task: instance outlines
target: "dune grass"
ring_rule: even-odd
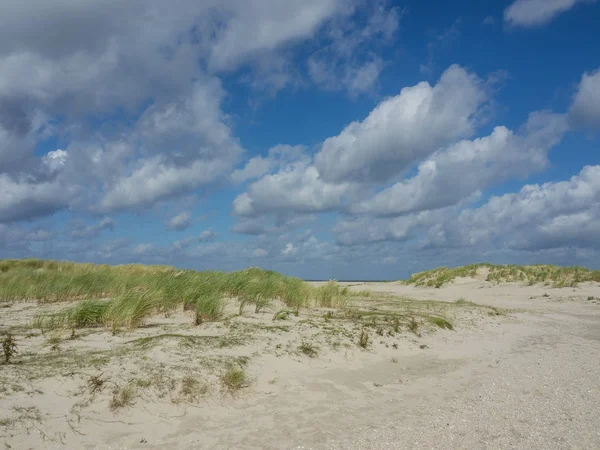
[[[179,308],[193,312],[195,324],[221,320],[227,298],[238,302],[240,315],[251,305],[254,313],[272,310],[276,302],[282,303],[296,314],[304,307],[313,305],[319,307],[342,308],[350,304],[350,296],[348,290],[331,281],[320,287],[314,288],[298,278],[285,276],[276,272],[253,268],[231,273],[212,271],[198,272],[190,270],[180,270],[166,266],[120,265],[114,266],[38,260],[0,260],[0,301],[36,301],[42,304],[61,302],[80,302],[54,314],[41,314],[36,318],[35,325],[41,328],[80,328],[106,326],[116,329],[123,327],[132,328],[142,325],[152,315],[162,313],[167,316]]]
[[[336,308],[344,308],[349,306],[351,302],[348,287],[341,287],[336,281],[328,281],[327,283],[322,285],[315,289],[315,302],[317,307]]]
[[[600,271],[579,267],[565,267],[549,265],[534,265],[528,266],[506,265],[497,265],[482,263],[453,268],[442,267],[414,274],[407,280],[401,282],[418,286],[434,287],[438,288],[460,277],[475,277],[480,269],[488,269],[486,280],[493,283],[514,282],[521,282],[531,285],[543,283],[556,288],[577,286],[577,283],[591,281],[600,282]]]

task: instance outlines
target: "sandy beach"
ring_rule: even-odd
[[[191,326],[184,312],[153,318],[150,325],[116,335],[105,329],[40,333],[28,326],[42,307],[32,302],[2,304],[0,326],[15,329],[19,352],[13,364],[0,366],[0,439],[6,449],[54,448],[125,449],[171,448],[310,449],[582,449],[600,448],[600,298],[600,286],[595,282],[567,288],[511,283],[494,285],[478,277],[459,279],[439,289],[391,283],[346,283],[364,311],[378,312],[391,310],[408,297],[411,308],[443,313],[453,325],[451,330],[420,321],[418,330],[395,329],[392,320],[373,320],[372,328],[336,310],[311,308],[275,321],[276,306],[257,314],[252,311],[227,321]],[[248,377],[235,393],[224,386],[220,364],[226,359],[242,365]],[[366,328],[369,341],[364,349],[359,344],[360,334]]]

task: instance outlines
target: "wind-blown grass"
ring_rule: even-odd
[[[148,292],[140,293],[132,292],[127,294],[122,295],[111,301],[109,306],[105,314],[105,320],[114,330],[121,327],[136,328],[143,324],[145,320],[152,315],[159,305],[158,295]]]
[[[114,329],[138,327],[154,314],[162,313],[168,315],[173,311],[183,308],[193,313],[195,323],[220,320],[223,314],[224,303],[229,300],[238,302],[241,315],[247,306],[253,306],[253,313],[259,313],[276,306],[280,308],[282,303],[297,315],[302,307],[311,306],[334,308],[345,308],[349,306],[353,297],[347,288],[331,281],[317,288],[312,287],[300,279],[285,276],[276,272],[252,268],[241,271],[228,273],[212,271],[198,272],[190,270],[178,270],[173,267],[133,265],[113,266],[37,260],[2,260],[0,264],[0,300],[17,301],[37,300],[41,304],[70,301],[80,301],[73,306],[56,313],[37,316],[35,325],[41,328],[78,328],[108,326]]]

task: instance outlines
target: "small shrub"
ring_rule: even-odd
[[[369,344],[370,339],[369,338],[369,334],[365,331],[367,330],[362,330],[362,331],[359,337],[358,345],[362,348],[367,348]]]
[[[12,358],[17,354],[18,350],[16,342],[14,338],[10,332],[7,332],[3,340],[2,345],[4,360],[4,364],[10,364]]]
[[[305,342],[304,342],[299,346],[298,350],[302,353],[311,358],[314,358],[318,356],[318,348],[309,343]]]
[[[394,332],[397,333],[400,331],[400,322],[398,318],[396,317],[394,320]]]

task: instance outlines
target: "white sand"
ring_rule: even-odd
[[[241,346],[191,350],[170,339],[139,354],[126,354],[94,367],[73,367],[72,363],[51,371],[51,376],[23,376],[24,365],[0,366],[1,385],[8,386],[0,396],[0,441],[8,448],[78,448],[119,449],[142,448],[196,449],[201,448],[420,449],[600,449],[600,304],[586,299],[590,296],[600,298],[600,285],[560,289],[514,285],[492,286],[480,280],[460,280],[442,289],[417,288],[390,283],[368,283],[350,288],[427,299],[453,302],[459,298],[495,307],[520,309],[507,317],[491,316],[474,308],[455,313],[456,331],[442,330],[419,337],[406,333],[392,337],[372,335],[373,344],[367,352],[354,345],[332,348],[310,323],[301,324],[302,316],[283,322],[271,322],[272,313],[245,317],[241,324],[292,325],[288,331],[266,330],[254,333],[252,342]],[[200,399],[182,399],[177,386],[162,398],[153,390],[140,390],[133,405],[114,412],[107,407],[112,391],[107,387],[91,399],[87,383],[89,376],[101,373],[113,383],[123,384],[135,376],[143,378],[148,367],[161,367],[176,380],[184,373],[217,383],[203,358],[207,355],[251,356],[247,370],[255,380],[234,397],[215,389]],[[159,320],[161,327],[148,327],[121,337],[103,330],[74,341],[63,340],[57,352],[45,345],[48,335],[19,339],[23,360],[30,351],[52,356],[76,348],[96,349],[123,348],[133,339],[165,333],[223,335],[228,331],[217,324],[190,327],[185,316]],[[17,304],[0,310],[1,325],[24,323],[37,308],[32,304]],[[294,349],[301,341],[316,341],[321,351],[314,359],[285,350]]]

